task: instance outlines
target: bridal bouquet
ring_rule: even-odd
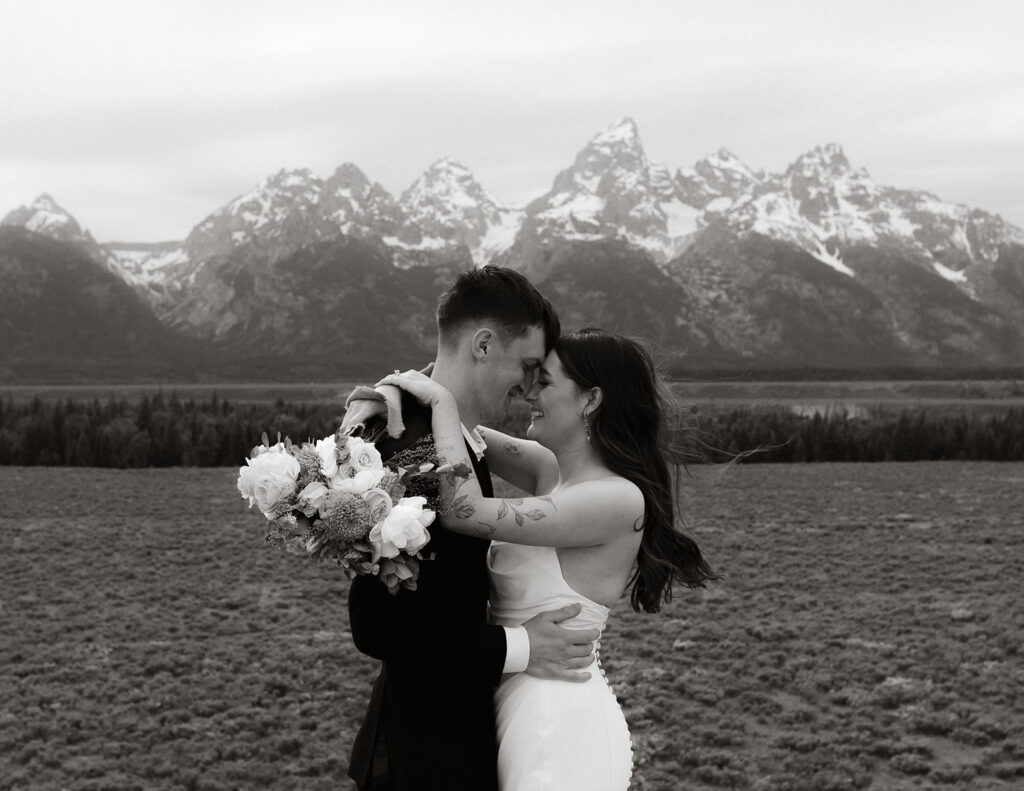
[[[349,578],[365,574],[378,575],[393,595],[401,588],[415,590],[423,548],[431,538],[427,529],[437,516],[439,483],[442,476],[468,477],[470,470],[464,466],[439,465],[429,436],[385,463],[372,442],[338,433],[320,440],[296,445],[286,438],[271,446],[266,434],[239,471],[237,487],[250,506],[256,505],[270,523],[265,542],[288,552],[340,564]]]

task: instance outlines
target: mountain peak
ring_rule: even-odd
[[[59,205],[49,193],[42,193],[31,203],[26,206],[24,205],[19,207],[7,215],[9,217],[17,213],[25,213],[29,212],[38,213],[44,213],[58,215],[73,221],[73,219],[69,213]]]
[[[750,179],[756,178],[754,171],[747,166],[742,160],[726,148],[721,149],[699,161],[693,168],[699,172],[708,170],[721,171],[729,171],[742,173]]]
[[[466,166],[451,158],[445,157],[432,163],[401,196],[400,202],[408,210],[410,204],[430,202],[437,198],[445,200],[456,194],[463,194],[473,201],[496,205],[495,201],[489,196]]]
[[[361,195],[369,191],[373,186],[363,171],[353,163],[347,162],[337,168],[332,176],[325,181],[323,191],[327,195],[331,195],[341,191],[346,195]]]
[[[518,228],[518,218],[509,216],[507,208],[501,205],[484,189],[465,165],[446,156],[434,162],[400,197],[399,204],[411,224],[417,226],[423,234],[422,244],[447,244],[453,242],[462,243],[478,254],[493,229],[504,229],[506,235]]]
[[[262,180],[258,188],[263,187],[281,187],[285,188],[302,187],[308,186],[311,183],[319,182],[319,179],[307,168],[301,168],[293,169],[284,168]]]
[[[37,208],[60,212],[66,214],[66,213],[57,203],[49,193],[41,193],[30,206],[33,208]]]
[[[592,193],[598,191],[598,184],[610,175],[615,181],[627,173],[647,181],[650,164],[644,152],[635,122],[630,118],[624,117],[594,136],[576,156],[573,166],[556,177],[554,191],[564,191],[572,181]]]
[[[484,190],[468,167],[448,156],[434,161],[403,194],[399,202],[409,210],[409,204],[429,201],[434,197],[439,197],[443,200],[460,194],[470,201],[488,204],[496,206],[497,202]]]
[[[717,152],[710,154],[690,168],[680,168],[677,174],[676,181],[678,194],[683,201],[692,206],[705,207],[712,201],[722,197],[728,199],[725,205],[750,193],[763,179],[762,174],[754,172],[741,160],[726,148],[720,148]]]
[[[85,233],[75,218],[58,204],[50,194],[42,193],[29,206],[22,206],[10,212],[0,221],[0,225],[16,226],[63,241],[86,243],[90,246],[96,245],[87,231]]]
[[[469,169],[461,163],[450,157],[443,157],[431,163],[425,172],[425,174],[454,172],[453,173],[470,175]]]
[[[834,143],[830,143],[823,146],[817,146],[799,157],[788,167],[787,174],[801,173],[805,175],[817,174],[834,177],[850,172],[852,169],[841,145]]]
[[[625,117],[593,136],[577,157],[576,168],[585,168],[613,164],[630,168],[640,168],[645,169],[648,165],[636,124],[631,118]]]
[[[639,138],[639,134],[637,124],[632,118],[624,116],[607,127],[592,138],[591,143],[603,142],[604,143],[624,143],[631,144],[635,141],[638,142]]]
[[[332,177],[340,180],[364,182],[369,182],[368,178],[362,170],[355,164],[351,162],[346,162],[337,167]]]
[[[262,225],[268,220],[265,216],[257,220],[258,215],[265,214],[269,207],[276,204],[282,205],[294,201],[306,204],[317,204],[323,182],[308,169],[283,169],[262,179],[252,190],[240,196],[214,214],[222,213],[252,215],[247,217],[247,221],[256,221],[258,225]]]

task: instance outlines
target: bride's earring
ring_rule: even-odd
[[[591,432],[589,424],[588,415],[586,411],[583,411],[582,417],[585,433],[586,438],[589,443],[591,440]]]

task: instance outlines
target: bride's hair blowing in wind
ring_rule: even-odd
[[[656,612],[671,599],[675,581],[690,587],[703,587],[706,581],[719,579],[703,557],[696,542],[682,531],[682,520],[678,506],[679,482],[687,454],[677,445],[668,420],[672,413],[672,401],[647,350],[634,340],[591,327],[560,336],[555,350],[566,376],[582,389],[599,387],[604,395],[598,408],[589,414],[590,440],[608,469],[634,483],[644,495],[645,515],[635,529],[643,532],[634,572],[629,581],[631,604],[636,611]]]

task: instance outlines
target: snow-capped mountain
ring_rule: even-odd
[[[511,245],[523,214],[500,204],[484,190],[465,167],[447,159],[432,165],[398,200],[351,163],[343,164],[324,181],[306,169],[278,171],[202,220],[181,245],[163,245],[158,248],[119,245],[109,248],[115,265],[121,269],[125,278],[151,300],[160,314],[181,313],[176,304],[204,285],[211,262],[226,259],[239,249],[259,250],[253,256],[263,261],[280,260],[307,245],[348,235],[385,246],[396,266],[405,267],[457,259],[464,248],[480,266]]]
[[[236,248],[256,242],[274,252],[284,253],[302,244],[320,239],[323,234],[319,204],[323,182],[306,169],[294,170],[283,170],[259,182],[253,190],[233,200],[206,218],[194,228],[186,240],[185,247],[191,261],[203,261],[230,254]]]
[[[998,259],[1000,244],[1024,244],[1024,233],[996,216],[970,207],[946,202],[929,193],[879,186],[863,168],[853,169],[840,146],[832,144],[807,152],[795,160],[783,174],[767,178],[729,206],[724,217],[738,232],[754,232],[794,244],[844,274],[857,276],[842,260],[843,253],[854,245],[896,245],[928,266],[931,271],[973,295],[988,267]]]
[[[380,184],[373,182],[354,164],[346,163],[337,168],[333,175],[324,182],[320,195],[319,211],[326,224],[326,228],[349,235],[360,236],[378,236],[406,241],[406,234],[410,232],[404,215],[396,200]]]
[[[929,193],[880,185],[833,143],[806,151],[781,173],[758,171],[724,148],[674,172],[647,157],[635,122],[625,117],[590,138],[545,194],[516,210],[486,191],[467,167],[450,158],[436,161],[397,198],[348,162],[324,180],[308,170],[280,170],[204,218],[180,243],[100,245],[47,195],[6,215],[2,223],[76,245],[135,289],[165,325],[208,343],[226,343],[243,352],[246,342],[293,360],[300,349],[320,348],[326,337],[335,349],[369,348],[366,328],[392,310],[401,313],[403,349],[422,348],[432,325],[430,302],[456,271],[493,262],[519,268],[550,294],[569,324],[594,321],[625,332],[638,331],[688,360],[711,364],[731,360],[787,365],[1024,365],[1024,232],[987,211],[944,201]],[[359,308],[373,303],[372,316]]]
[[[494,252],[510,245],[522,214],[498,203],[478,183],[467,168],[451,160],[440,160],[429,167],[397,200],[379,184],[371,182],[357,166],[347,162],[324,182],[307,170],[282,171],[260,182],[255,188],[209,216],[196,227],[185,242],[191,260],[207,260],[227,254],[241,246],[255,243],[272,250],[272,256],[289,254],[305,244],[344,235],[376,240],[393,249],[400,258],[411,252],[438,250],[458,245],[466,246],[480,265],[487,262]]]
[[[522,222],[523,212],[501,204],[484,189],[464,165],[447,158],[433,163],[401,196],[400,205],[410,225],[419,229],[425,240],[435,240],[435,244],[458,243],[466,246],[472,253],[476,265],[483,265],[511,246]]]
[[[9,226],[20,227],[56,240],[77,245],[100,258],[105,258],[98,245],[90,233],[82,228],[76,219],[65,210],[48,194],[42,194],[30,204],[21,206],[9,212],[0,222],[0,226]]]
[[[623,118],[592,138],[579,153],[571,166],[558,174],[549,192],[528,204],[522,228],[516,240],[518,250],[513,257],[522,261],[535,258],[538,248],[550,245],[552,240],[589,241],[620,239],[646,251],[660,261],[674,257],[697,230],[700,211],[680,198],[667,167],[647,160],[636,124],[632,119]]]
[[[680,167],[675,176],[675,190],[679,198],[688,205],[716,213],[724,211],[738,199],[752,193],[764,180],[764,174],[752,170],[727,149],[723,148],[717,152],[704,158],[691,167]]]

